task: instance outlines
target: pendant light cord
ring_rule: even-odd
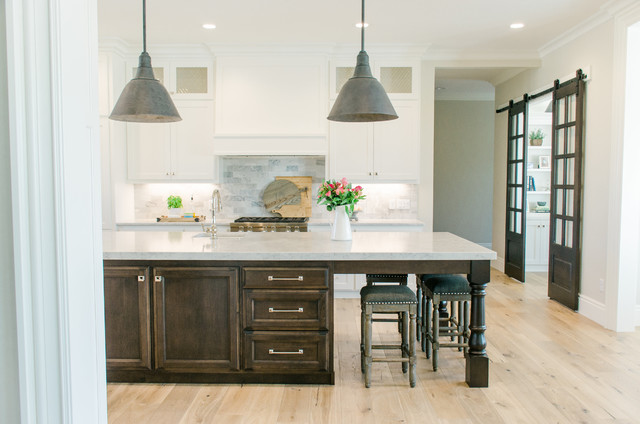
[[[146,0],[142,0],[143,10],[143,52],[146,52]]]
[[[364,43],[365,23],[365,0],[362,0],[362,9],[361,14],[362,12],[361,27],[361,51],[364,51]]]

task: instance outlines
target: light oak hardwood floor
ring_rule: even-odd
[[[336,386],[258,385],[205,385],[111,384],[107,385],[109,424],[279,423],[567,423],[640,422],[640,331],[619,334],[608,330],[546,298],[546,276],[542,274],[527,274],[527,284],[521,284],[492,269],[492,278],[487,290],[487,350],[490,360],[490,388],[470,389],[464,382],[464,361],[461,353],[453,349],[441,349],[438,371],[433,373],[430,360],[419,352],[417,388],[410,389],[407,375],[403,375],[399,363],[374,363],[371,389],[365,389],[359,362],[359,303],[357,299],[336,299],[335,304],[335,358]],[[375,323],[374,339],[394,342],[398,336],[393,324]]]

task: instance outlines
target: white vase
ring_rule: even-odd
[[[352,240],[352,234],[349,216],[346,208],[349,206],[339,206],[335,208],[334,221],[333,225],[331,229],[331,240]]]
[[[168,208],[168,217],[173,218],[181,218],[183,214],[183,209],[181,208]]]

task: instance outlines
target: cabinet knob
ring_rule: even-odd
[[[169,172],[166,172],[166,176],[169,176],[170,175]]]
[[[378,176],[378,172],[375,172],[374,175],[377,176]]]
[[[141,275],[139,276],[138,277],[138,282],[144,282],[145,280],[145,276]]]
[[[175,174],[175,172],[172,172],[171,175],[174,176]]]
[[[371,176],[372,176],[372,172],[369,172],[368,175]]]

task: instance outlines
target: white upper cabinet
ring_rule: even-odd
[[[373,76],[382,84],[390,99],[394,100],[413,99],[418,99],[420,91],[420,61],[412,60],[387,59],[381,58],[370,62]],[[330,72],[330,97],[333,101],[337,96],[344,83],[353,76],[355,65],[355,57],[352,59],[340,59],[331,61]]]
[[[160,123],[127,123],[128,179],[134,181],[155,181],[159,180],[174,181],[213,182],[215,175],[215,166],[213,152],[213,134],[214,130],[213,115],[213,101],[176,101],[176,106],[183,120],[179,122],[166,124]]]
[[[170,60],[157,59],[152,58],[152,64],[155,76],[165,87],[174,99],[186,100],[213,99],[213,62],[209,59],[190,59]],[[137,62],[131,62],[129,67],[131,71],[130,77],[135,77],[137,69]]]
[[[398,100],[392,102],[399,116],[396,120],[372,123],[352,123],[330,122],[330,178],[340,178],[344,177],[359,182],[408,182],[415,183],[419,181],[420,108],[418,102],[410,100]]]

